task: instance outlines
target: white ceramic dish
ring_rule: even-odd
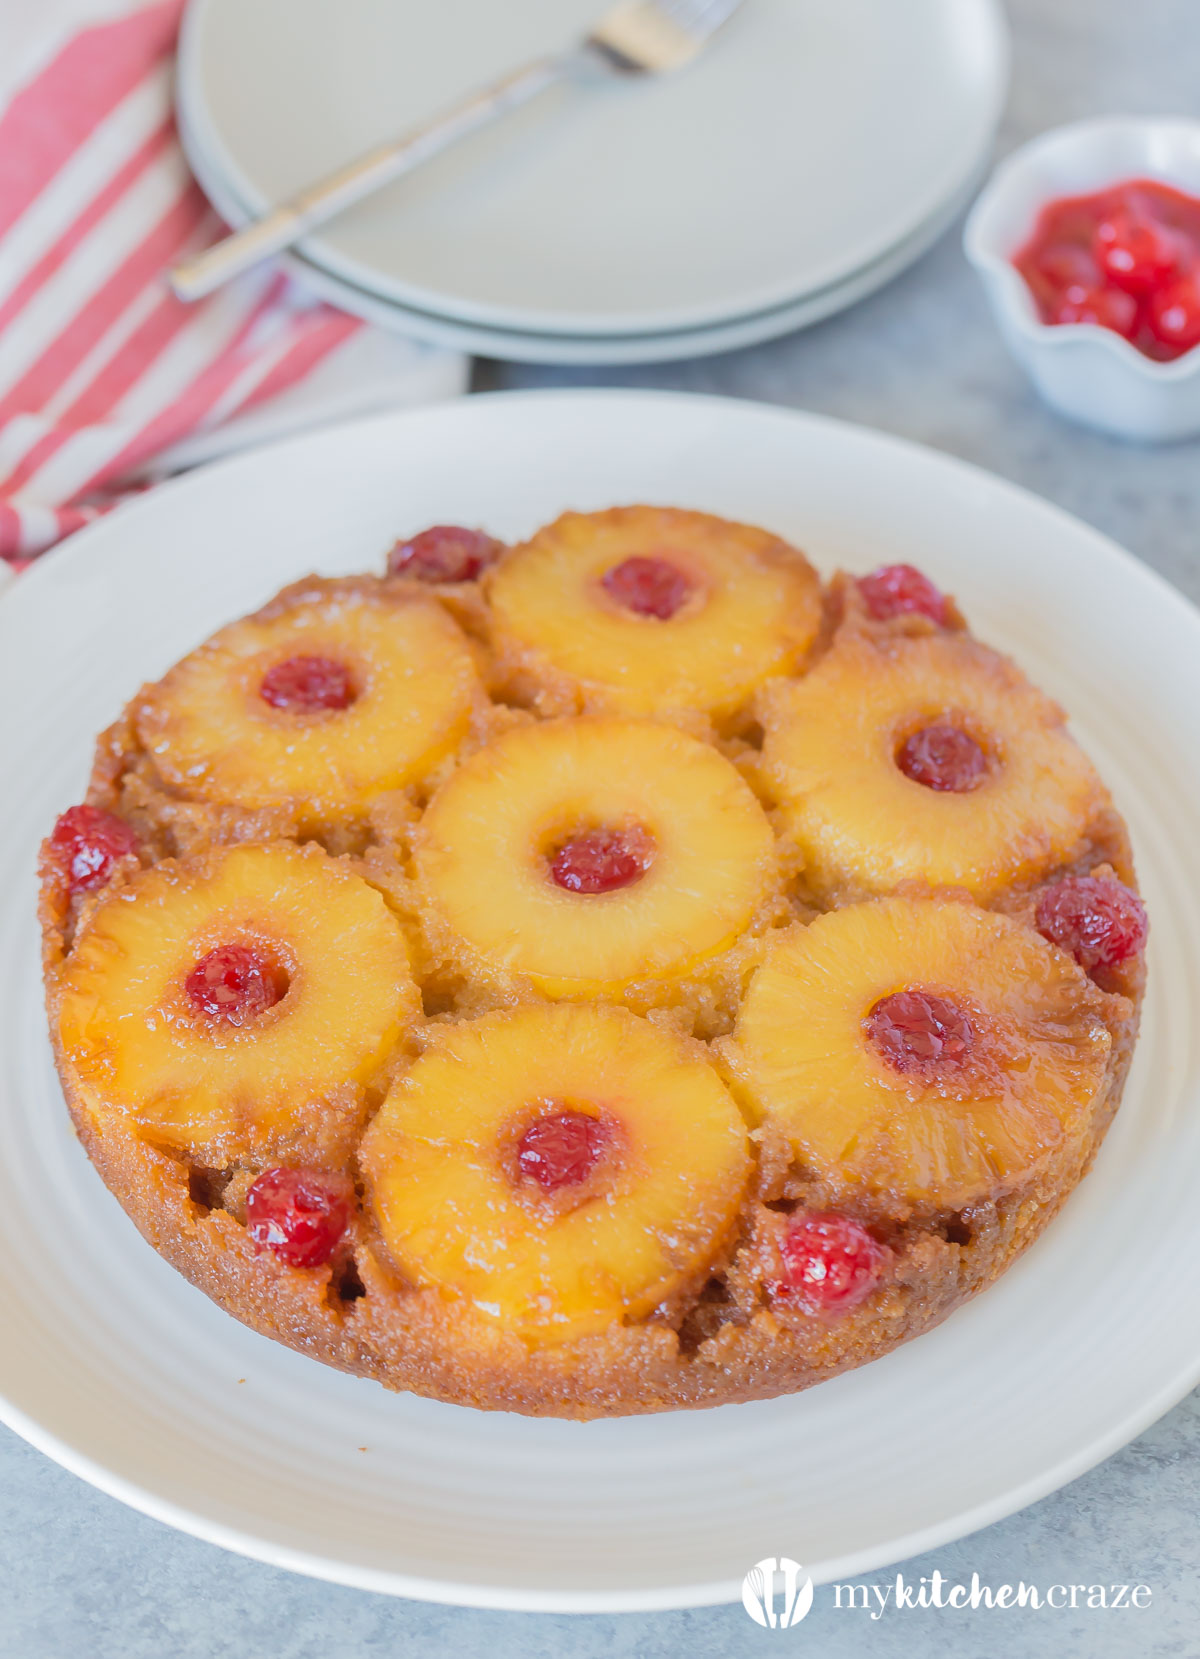
[[[843,281],[784,307],[703,328],[673,331],[657,335],[563,335],[499,329],[459,321],[398,304],[343,280],[298,254],[286,256],[281,263],[308,292],[375,325],[437,346],[508,361],[597,366],[667,361],[703,356],[750,346],[813,325],[867,297],[909,267],[943,235],[975,192],[978,180],[973,176],[960,192],[943,204],[934,216],[877,261]],[[178,111],[180,135],[193,171],[211,201],[227,221],[236,225],[248,219],[247,207],[236,197],[213,158],[189,126],[185,109]]]
[[[344,215],[302,246],[311,261],[361,290],[460,322],[537,333],[651,335],[707,325],[778,307],[843,281],[912,235],[977,171],[989,148],[1007,84],[1007,38],[997,0],[838,0],[749,0],[704,56],[687,71],[652,85],[632,80],[561,89]],[[190,130],[245,208],[255,211],[507,67],[574,37],[595,16],[598,0],[438,0],[191,0],[181,43],[178,96]]]
[[[1200,121],[1128,117],[1083,121],[1042,135],[1006,159],[979,198],[964,229],[964,250],[980,275],[1003,336],[1048,403],[1070,418],[1114,435],[1144,441],[1175,440],[1200,434],[1200,347],[1166,364],[1150,359],[1112,330],[1093,325],[1048,326],[1040,320],[1030,289],[1010,261],[1033,231],[1039,209],[1056,197],[1086,194],[1133,177],[1152,177],[1200,196]]]
[[[610,1611],[733,1601],[752,1562],[787,1553],[821,1579],[849,1579],[992,1522],[1071,1479],[1136,1435],[1200,1379],[1200,1211],[1200,1043],[1194,1017],[1200,982],[1200,617],[1159,579],[1090,529],[1010,486],[931,452],[834,422],[738,403],[643,393],[504,394],[331,429],[171,482],[73,538],[0,597],[0,774],[10,781],[0,828],[0,1376],[3,1419],[67,1467],[159,1519],[259,1559],[369,1589],[492,1607]],[[805,545],[823,569],[910,559],[957,593],[984,637],[1011,651],[1068,707],[1130,822],[1153,922],[1150,999],[1127,1099],[1094,1169],[1045,1236],[998,1284],[935,1331],[871,1366],[797,1397],[700,1413],[582,1425],[486,1415],[398,1395],[326,1369],[241,1327],[187,1285],[141,1241],[72,1139],[49,1057],[40,1007],[32,866],[40,834],[83,785],[94,734],[143,680],[297,573],[370,567],[397,533],[452,518],[518,536],[562,509],[639,500],[680,503],[761,522]]]

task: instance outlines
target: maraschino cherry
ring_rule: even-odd
[[[947,999],[923,990],[904,990],[883,998],[871,1009],[864,1023],[865,1032],[873,1047],[892,1069],[900,1073],[935,1074],[959,1068],[971,1055],[975,1035],[971,1022],[964,1011]]]
[[[504,545],[481,531],[450,525],[435,525],[405,542],[396,543],[388,557],[388,574],[403,575],[431,584],[458,583],[477,580],[484,570],[499,557]]]
[[[536,1119],[524,1132],[517,1146],[517,1163],[522,1175],[534,1181],[548,1194],[582,1182],[590,1175],[608,1143],[608,1131],[603,1121],[578,1111],[566,1110]]]
[[[260,684],[259,693],[263,700],[278,710],[302,714],[345,710],[356,700],[356,690],[352,674],[345,664],[327,657],[299,655],[275,664],[264,676]]]
[[[969,734],[950,724],[936,723],[919,730],[908,737],[897,752],[896,763],[902,773],[910,780],[936,791],[962,793],[970,790],[982,779],[987,769],[986,757],[982,748]]]
[[[198,961],[186,978],[185,991],[195,1008],[211,1021],[233,1027],[245,1026],[275,1006],[287,991],[286,977],[276,964],[251,946],[233,943],[215,948]]]
[[[1041,891],[1036,908],[1036,924],[1042,935],[1073,955],[1076,961],[1088,971],[1101,967],[1116,967],[1143,951],[1149,930],[1146,910],[1140,897],[1116,878],[1107,876],[1067,876]]]
[[[560,887],[575,893],[590,895],[604,894],[632,885],[645,874],[653,858],[653,844],[645,832],[635,829],[597,829],[580,833],[560,847],[550,865],[552,879]]]
[[[49,838],[49,859],[56,866],[70,894],[94,890],[106,883],[118,859],[137,853],[139,845],[137,836],[128,824],[110,811],[82,803],[67,809],[57,820]]]
[[[319,1267],[330,1260],[345,1232],[351,1215],[352,1187],[347,1180],[314,1170],[277,1167],[262,1173],[252,1184],[246,1196],[247,1230],[259,1249],[268,1249],[291,1266],[305,1268]]]
[[[779,1246],[784,1279],[773,1287],[775,1295],[798,1300],[817,1312],[841,1312],[864,1300],[877,1285],[887,1253],[859,1221],[837,1212],[800,1212],[792,1218]]]
[[[618,604],[639,616],[665,621],[670,620],[684,604],[692,591],[693,585],[687,574],[671,561],[661,557],[634,556],[625,560],[606,572],[602,579],[603,588]]]
[[[858,587],[870,616],[880,621],[906,614],[922,615],[941,626],[948,621],[948,599],[920,570],[909,564],[900,563],[881,567],[858,580]]]

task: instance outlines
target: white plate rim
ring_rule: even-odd
[[[474,1607],[547,1612],[645,1611],[721,1604],[739,1599],[740,1579],[606,1594],[486,1587],[347,1566],[222,1525],[133,1483],[66,1439],[43,1430],[33,1417],[0,1396],[0,1419],[31,1444],[80,1477],[145,1514],[236,1553],[333,1582],[418,1599]],[[976,466],[899,437],[830,418],[787,409],[748,405],[737,400],[680,393],[597,389],[484,394],[470,404],[549,404],[566,408],[595,402],[703,406],[715,413],[734,410],[866,442],[893,456],[930,459],[961,483],[1021,501],[1087,539],[1097,561],[1138,584],[1160,604],[1165,602],[1191,630],[1200,628],[1198,611],[1170,584],[1107,537],[1065,511]],[[1104,1434],[1044,1469],[1037,1477],[939,1522],[904,1534],[881,1547],[845,1554],[822,1565],[818,1582],[852,1578],[960,1538],[1016,1512],[1075,1479],[1134,1439],[1200,1382],[1200,1344],[1194,1354]],[[191,490],[208,488],[214,476],[227,477],[254,468],[260,456],[303,451],[331,436],[328,432],[287,439],[256,452],[227,459],[170,482],[71,539],[7,589],[0,605],[7,611],[75,565],[84,564],[104,527],[159,512],[164,501],[180,501]],[[401,430],[433,414],[443,418],[459,404],[437,410],[366,417],[332,430],[344,436],[385,427]]]
[[[717,326],[732,320],[774,311],[842,284],[910,238],[943,210],[947,201],[961,196],[989,157],[1007,98],[1012,53],[1011,36],[1001,0],[958,0],[973,11],[970,25],[986,53],[990,71],[988,97],[980,100],[977,142],[948,158],[942,174],[889,223],[883,222],[855,247],[821,266],[798,288],[794,282],[782,282],[743,297],[733,309],[716,305],[630,316],[615,321],[602,315],[558,313],[550,329],[542,313],[461,301],[447,303],[445,297],[416,285],[373,275],[369,268],[342,254],[319,234],[304,239],[297,248],[307,263],[358,290],[426,315],[488,329],[536,335],[595,336],[659,336]],[[263,214],[271,205],[244,175],[209,116],[203,96],[199,41],[209,0],[188,0],[181,27],[176,64],[176,102],[196,149],[207,159],[207,171],[225,180],[245,219]]]

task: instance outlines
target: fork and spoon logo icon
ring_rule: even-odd
[[[750,1569],[743,1581],[742,1601],[746,1611],[755,1622],[766,1628],[783,1629],[799,1623],[811,1609],[814,1592],[811,1577],[805,1575],[802,1581],[803,1567],[789,1558],[765,1558]],[[782,1588],[782,1607],[777,1609],[776,1600],[777,1587]]]

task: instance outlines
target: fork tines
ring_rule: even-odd
[[[662,73],[682,66],[696,56],[710,37],[738,7],[742,0],[623,0],[601,18],[589,35],[589,44],[615,59],[619,66],[648,73]]]

